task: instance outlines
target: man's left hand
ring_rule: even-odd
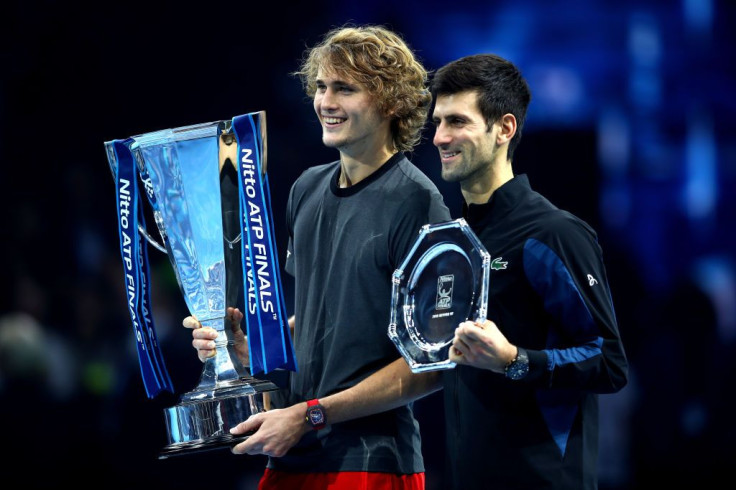
[[[467,365],[482,369],[486,369],[498,373],[503,373],[507,363],[514,359],[518,348],[508,342],[495,323],[487,319],[481,323],[470,321],[462,322],[455,331],[455,335],[450,350],[449,360],[458,364]]]

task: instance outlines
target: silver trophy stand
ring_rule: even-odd
[[[250,376],[234,351],[233,342],[227,336],[229,327],[223,319],[201,321],[202,325],[215,328],[219,334],[216,343],[216,354],[205,361],[199,383],[193,390],[183,394],[176,405],[165,409],[164,412],[169,444],[162,449],[159,455],[160,459],[200,451],[232,446],[248,437],[248,434],[241,436],[233,436],[229,433],[230,429],[247,419],[250,415],[264,411],[264,393],[279,389],[272,381],[256,379]]]

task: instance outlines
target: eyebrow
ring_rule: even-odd
[[[442,116],[438,116],[432,115],[432,120],[451,119],[455,118],[456,119],[458,118],[467,120],[470,119],[469,116],[465,115],[462,113],[458,113],[452,112],[454,113],[449,113]]]
[[[358,86],[358,84],[354,82],[351,82],[340,79],[335,79],[329,83],[338,87],[345,87],[354,88]],[[317,78],[314,82],[318,84],[329,85],[325,80],[321,78]]]

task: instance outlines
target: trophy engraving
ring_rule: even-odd
[[[436,308],[438,310],[451,308],[452,302],[452,292],[454,280],[454,275],[445,275],[438,278],[438,292]]]
[[[244,437],[233,438],[228,430],[253,414],[264,410],[263,393],[279,389],[273,382],[254,378],[253,373],[296,368],[284,305],[270,209],[270,196],[265,168],[265,112],[261,111],[226,120],[148,133],[105,143],[109,163],[117,184],[118,201],[126,203],[125,209],[118,205],[122,256],[127,280],[140,298],[148,298],[146,241],[167,253],[188,309],[202,324],[218,330],[215,355],[204,362],[199,382],[194,389],[181,395],[178,404],[164,410],[169,444],[161,451],[160,458],[233,445]],[[165,390],[173,392],[155,339],[155,330],[148,305],[144,316],[131,306],[130,311],[139,344],[139,359],[146,390],[150,399]],[[237,306],[244,310],[250,354],[250,366],[244,366],[237,355],[225,315],[227,306]],[[137,195],[137,176],[142,184],[163,242],[160,246],[146,230]],[[138,249],[126,253],[123,244]]]
[[[388,334],[413,371],[418,372],[454,368],[455,364],[449,361],[449,351],[457,324],[469,319],[483,321],[486,317],[490,256],[463,218],[451,221],[422,227],[414,246],[392,277],[392,293],[391,316]]]

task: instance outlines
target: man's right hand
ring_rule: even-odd
[[[202,327],[201,323],[193,316],[188,316],[183,321],[183,326],[187,328],[193,329],[192,334],[193,339],[192,345],[196,350],[200,361],[205,362],[207,358],[214,356],[216,352],[215,345],[215,341],[218,336],[218,331],[210,327]],[[228,307],[226,311],[226,318],[230,323],[234,343],[234,347],[237,354],[244,366],[249,366],[249,361],[248,349],[245,335],[241,327],[241,323],[243,315],[238,308]]]

